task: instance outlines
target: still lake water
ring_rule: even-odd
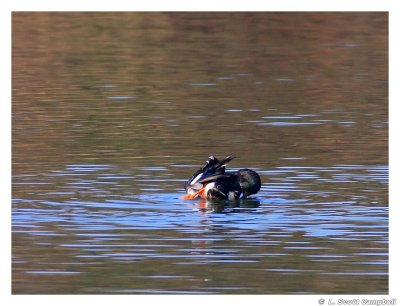
[[[236,293],[277,294],[388,293],[388,94],[387,13],[13,13],[12,54],[12,293],[67,293],[86,294],[109,293]],[[212,154],[218,157],[236,155],[229,169],[248,167],[259,172],[263,183],[260,192],[250,200],[227,204],[180,200],[185,180]]]

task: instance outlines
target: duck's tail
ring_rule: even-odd
[[[235,157],[231,156],[227,156],[225,159],[219,160],[215,157],[214,156],[210,156],[201,171],[206,174],[210,173],[211,174],[222,174],[225,172],[225,168],[228,163]]]
[[[213,156],[210,156],[206,162],[204,166],[194,173],[192,177],[185,183],[185,187],[186,191],[189,185],[193,185],[206,178],[210,176],[224,174],[226,165],[235,157],[231,156],[227,156],[225,159],[220,160]]]

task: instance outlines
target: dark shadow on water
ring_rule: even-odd
[[[235,201],[221,200],[217,200],[201,199],[197,200],[196,204],[200,212],[205,213],[236,213],[252,211],[260,206],[260,201],[255,198],[249,198],[247,199],[240,199]]]

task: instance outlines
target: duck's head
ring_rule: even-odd
[[[239,182],[243,195],[244,199],[250,195],[255,194],[260,190],[261,186],[261,180],[259,175],[254,171],[250,169],[242,169],[237,172],[237,174]]]

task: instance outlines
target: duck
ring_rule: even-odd
[[[184,187],[186,194],[180,198],[185,200],[199,198],[213,200],[236,200],[240,198],[246,198],[258,192],[261,187],[261,181],[260,177],[256,171],[246,168],[235,171],[226,172],[226,165],[235,157],[231,156],[228,156],[220,160],[214,156],[210,156],[203,167],[197,170],[192,176],[184,185]]]

